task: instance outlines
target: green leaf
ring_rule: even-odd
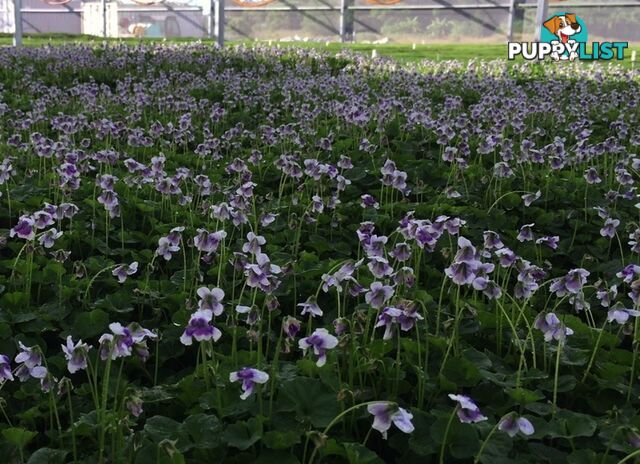
[[[220,437],[219,432],[221,428],[221,425],[218,419],[214,416],[201,413],[187,417],[183,425],[184,430],[188,433],[196,448],[203,449],[208,449],[217,447],[220,443]]]
[[[550,424],[551,428],[548,435],[552,437],[574,438],[579,437],[592,437],[597,427],[597,423],[591,416],[567,410],[559,410],[554,419]]]
[[[586,449],[580,449],[582,450],[577,450],[570,454],[567,458],[567,464],[595,464],[601,462],[598,458],[596,453],[592,450]]]
[[[74,322],[72,330],[73,330],[75,337],[84,339],[93,337],[105,331],[109,323],[109,319],[107,313],[100,309],[96,309],[89,312],[79,312]]]
[[[27,464],[63,464],[68,453],[67,451],[48,448],[41,448],[33,453],[29,459],[28,458]]]
[[[493,435],[487,443],[479,460],[484,464],[509,464],[513,462],[513,459],[509,458],[508,455],[512,448],[513,440],[507,434],[499,432]]]
[[[17,427],[11,427],[2,431],[2,434],[8,443],[9,443],[22,450],[37,434],[36,432],[29,431],[23,428]]]
[[[514,389],[508,388],[506,392],[513,400],[523,405],[529,404],[545,398],[545,397],[542,393],[522,388],[518,388]]]
[[[289,449],[295,445],[300,443],[301,441],[300,433],[293,431],[289,431],[283,432],[274,430],[268,432],[264,434],[262,441],[268,448],[275,449]]]
[[[289,452],[281,451],[265,450],[261,452],[259,457],[252,462],[256,464],[300,464],[300,461],[293,455]]]
[[[188,437],[183,429],[182,424],[170,418],[162,416],[153,416],[147,420],[144,427],[144,431],[147,437],[157,445],[166,440],[171,441],[176,441],[178,449],[183,449],[189,442]]]
[[[318,380],[306,377],[300,377],[284,383],[281,390],[284,395],[295,407],[298,419],[305,422],[309,422],[316,427],[325,427],[339,412],[339,406],[337,400],[336,395],[330,391]]]
[[[343,444],[350,464],[383,464],[384,462],[378,456],[378,455],[361,444],[357,443],[345,443]]]
[[[262,421],[256,418],[252,418],[247,421],[240,421],[231,425],[223,432],[222,437],[223,441],[230,446],[242,450],[246,450],[255,443],[259,441],[262,436]]]

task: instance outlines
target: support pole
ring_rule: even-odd
[[[101,12],[102,30],[102,34],[103,38],[107,38],[107,11],[106,0],[101,0]]]
[[[214,6],[212,0],[206,0],[203,4],[203,13],[206,17],[207,31],[207,38],[212,39],[214,35]]]
[[[23,33],[22,24],[22,0],[14,0],[14,31],[13,44],[16,48],[22,45],[22,37]]]
[[[510,2],[508,22],[507,33],[507,42],[513,41],[514,29],[514,25],[516,13],[517,4],[517,0],[511,0]]]
[[[225,13],[224,0],[213,0],[214,10],[214,34],[217,46],[222,47],[224,46]]]
[[[536,20],[535,41],[540,41],[541,33],[544,21],[547,19],[548,13],[548,0],[537,0]]]
[[[351,8],[353,4],[353,0],[341,0],[340,9],[340,38],[341,42],[349,42],[353,41],[354,23],[354,12]]]

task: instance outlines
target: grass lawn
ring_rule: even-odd
[[[273,41],[274,46],[293,46],[305,48],[315,48],[336,53],[346,48],[369,55],[375,49],[379,56],[390,57],[402,62],[408,62],[424,60],[460,60],[465,61],[471,59],[489,60],[506,58],[506,44],[462,44],[458,43],[446,44],[442,43],[430,44],[416,44],[415,49],[409,44],[390,44],[344,43],[332,42],[328,44],[324,42],[283,42]],[[101,44],[103,40],[95,36],[83,35],[71,35],[56,33],[52,34],[42,34],[26,35],[23,39],[24,46],[62,45],[75,43]],[[111,42],[122,42],[132,44],[141,43],[157,43],[163,41],[156,39],[138,39],[127,38],[123,39],[107,39]],[[633,50],[640,51],[640,45],[635,45],[626,50],[625,59],[621,64],[631,66],[630,56]],[[10,34],[0,34],[0,46],[10,46],[13,42]],[[212,43],[210,39],[179,38],[170,40],[174,43],[189,42],[193,40],[200,40],[206,43]],[[230,45],[242,43],[250,44],[257,43],[252,41],[229,42]],[[267,44],[266,40],[258,43]]]

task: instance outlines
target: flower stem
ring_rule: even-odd
[[[476,464],[479,462],[483,452],[486,446],[493,435],[497,429],[499,424],[499,422],[497,422],[490,431],[489,433],[483,442],[479,450],[474,459],[474,464]]]
[[[558,343],[556,354],[556,360],[554,377],[553,398],[553,409],[552,416],[555,416],[557,409],[557,392],[558,384],[559,370],[560,358],[562,350],[563,344],[561,340]]]
[[[449,432],[451,426],[458,409],[458,405],[453,409],[452,413],[449,418],[445,431],[443,439],[441,446],[439,461],[440,464],[444,464],[444,457],[447,440]]]

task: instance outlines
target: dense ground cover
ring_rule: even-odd
[[[415,44],[397,43],[376,44],[356,42],[352,43],[328,42],[284,42],[272,41],[272,45],[285,48],[294,47],[309,49],[315,49],[321,52],[341,53],[345,50],[360,53],[370,57],[374,49],[378,56],[392,58],[403,63],[415,63],[423,60],[438,61],[457,60],[465,63],[471,60],[484,60],[505,59],[507,55],[506,43],[439,43]],[[95,46],[101,45],[104,39],[98,37],[86,35],[72,35],[60,33],[25,34],[23,44],[29,47],[69,45],[80,44]],[[106,40],[110,43],[120,45],[161,44],[168,42],[163,39],[144,39],[121,38]],[[640,49],[637,45],[632,43],[625,51],[625,60],[613,62],[624,67],[635,68],[638,63],[631,61],[633,50],[637,53]],[[254,44],[268,45],[268,41],[256,42],[248,40],[227,42],[232,46],[241,45],[250,46]],[[0,45],[10,46],[12,42],[12,34],[0,34]],[[190,42],[197,39],[192,38],[171,38],[168,43],[175,44]],[[210,45],[215,42],[211,39],[198,39],[204,44]],[[583,62],[583,66],[590,66],[591,62]],[[514,62],[518,63],[523,61],[519,58]]]
[[[633,460],[640,443],[638,359],[639,231],[637,202],[638,74],[621,68],[442,62],[407,66],[349,55],[325,56],[313,50],[224,49],[195,45],[98,48],[75,46],[0,50],[0,389],[0,447],[6,462],[352,462],[549,462],[604,463]]]

